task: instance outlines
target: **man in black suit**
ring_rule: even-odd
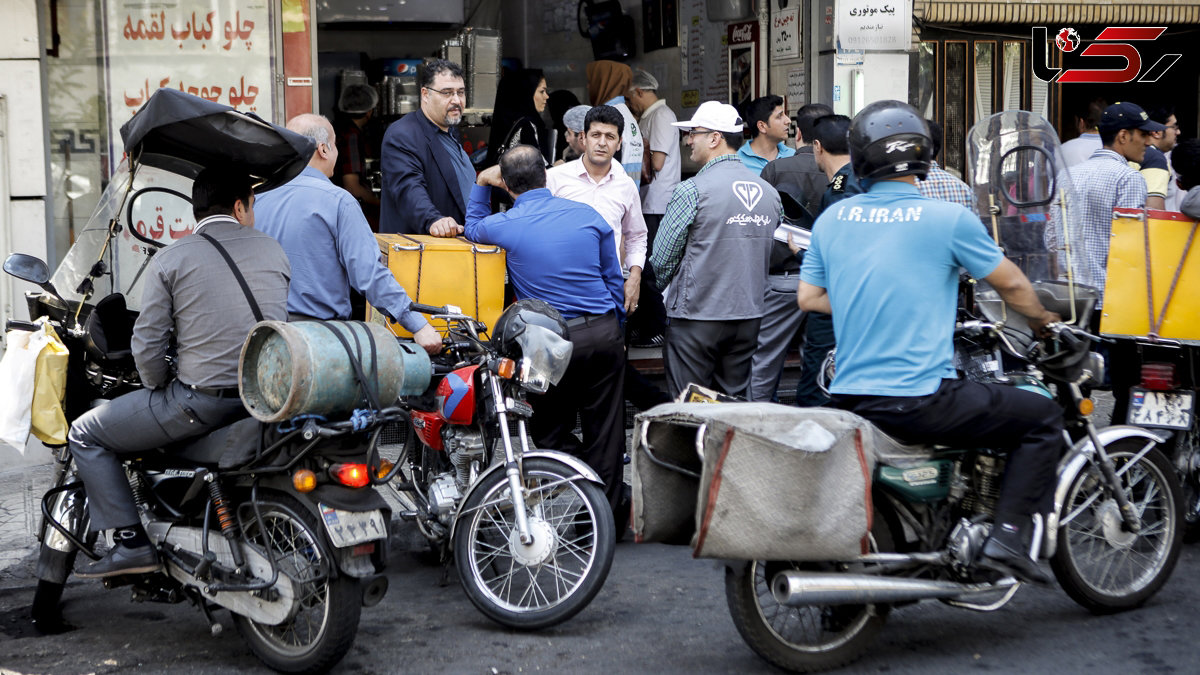
[[[380,232],[424,234],[451,237],[462,233],[466,200],[475,182],[475,172],[460,142],[455,128],[462,120],[466,97],[463,71],[457,63],[439,59],[426,64],[421,75],[421,111],[408,114],[388,127],[384,138],[381,155],[384,187],[381,202]]]

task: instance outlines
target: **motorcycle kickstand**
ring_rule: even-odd
[[[209,623],[210,632],[213,638],[221,635],[223,631],[223,625],[217,621],[213,614],[210,606],[208,602],[202,599],[199,602],[200,607]]]

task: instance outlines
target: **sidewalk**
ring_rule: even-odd
[[[10,448],[0,448],[0,582],[16,579],[32,578],[37,547],[36,532],[40,517],[40,501],[52,478],[53,461],[49,450],[32,438],[23,455]]]

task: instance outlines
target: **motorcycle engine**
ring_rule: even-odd
[[[428,491],[428,497],[431,511],[441,523],[448,526],[452,521],[457,504],[462,495],[456,483],[454,475],[448,472],[438,476],[431,481]]]
[[[456,471],[457,486],[460,491],[466,489],[473,481],[475,477],[474,472],[485,456],[486,449],[482,433],[476,429],[452,426],[447,428],[444,434],[444,439],[445,448]]]
[[[964,572],[969,568],[982,548],[990,532],[990,523],[974,521],[963,518],[950,534],[948,541],[948,550],[952,559],[952,565],[957,572]]]
[[[976,455],[974,467],[970,475],[972,489],[968,491],[963,500],[963,506],[968,513],[993,516],[998,498],[1001,480],[1005,465],[1005,460],[1001,456],[981,453]]]

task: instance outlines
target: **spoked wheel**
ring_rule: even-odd
[[[563,622],[583,609],[602,587],[611,566],[615,544],[614,524],[611,508],[602,490],[563,464],[543,458],[531,458],[524,461],[525,502],[532,542],[522,544],[516,523],[507,475],[502,471],[487,475],[465,500],[454,538],[454,553],[457,570],[468,598],[485,615],[503,625],[519,629],[535,629]]]
[[[733,622],[747,645],[762,658],[785,670],[804,673],[837,668],[858,659],[867,649],[884,624],[890,605],[818,605],[795,607],[778,604],[770,588],[776,574],[784,570],[834,571],[828,564],[766,561],[751,561],[728,569],[726,573],[726,597]],[[887,523],[876,510],[872,532],[872,550],[893,551],[892,538]]]
[[[1162,587],[1176,564],[1182,540],[1181,496],[1174,468],[1160,450],[1146,448],[1147,439],[1126,437],[1107,446],[1123,490],[1140,518],[1140,532],[1126,532],[1116,500],[1110,493],[1098,465],[1090,464],[1082,470],[1068,490],[1058,534],[1058,548],[1050,564],[1062,587],[1071,598],[1094,613],[1111,613],[1139,606]]]
[[[1184,541],[1189,543],[1200,540],[1200,421],[1194,421],[1192,427],[1179,435],[1175,458],[1175,464],[1179,478],[1181,490],[1181,508],[1184,527]]]
[[[361,599],[355,580],[344,576],[334,579],[330,576],[334,563],[326,557],[326,549],[321,542],[322,532],[320,523],[291,496],[280,494],[273,494],[260,500],[261,522],[250,505],[244,505],[244,538],[266,555],[269,548],[281,575],[287,575],[295,586],[297,603],[294,613],[280,625],[265,625],[235,614],[234,619],[240,633],[258,658],[273,669],[291,673],[317,673],[326,671],[343,658],[351,646],[356,635],[361,609]]]

